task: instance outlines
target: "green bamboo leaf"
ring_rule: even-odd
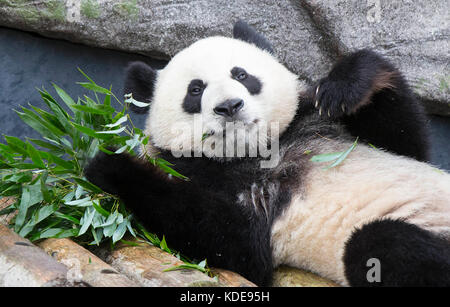
[[[91,224],[95,214],[95,209],[91,208],[87,208],[84,215],[81,223],[82,225],[78,233],[78,236],[80,236],[84,234],[87,230]]]
[[[101,134],[118,134],[122,132],[127,128],[125,127],[124,127],[117,129],[113,130],[103,131],[96,131],[96,133]]]
[[[328,162],[333,161],[340,157],[344,152],[336,152],[334,153],[329,153],[317,155],[312,156],[310,159],[310,161],[315,162]]]
[[[9,136],[4,136],[4,137],[6,141],[9,146],[10,150],[21,154],[25,157],[28,157],[27,144],[18,138],[17,137]]]
[[[80,105],[74,105],[73,107],[74,109],[88,113],[95,114],[104,115],[111,114],[115,112],[114,108],[110,107],[111,106],[99,105],[92,106]]]
[[[133,104],[138,107],[146,107],[150,106],[150,103],[146,103],[138,101],[132,98],[132,96],[128,96],[128,98],[123,102],[128,103],[129,103]],[[130,93],[129,95],[131,95]]]
[[[15,222],[15,231],[18,232],[24,224],[28,209],[33,205],[43,200],[42,194],[40,190],[40,186],[32,185],[28,186],[26,185],[22,187],[22,193]]]
[[[123,221],[123,222],[118,225],[112,237],[113,243],[115,243],[121,239],[124,235],[127,229],[127,225],[128,221],[126,220]]]
[[[100,188],[93,184],[87,181],[80,178],[74,177],[72,177],[73,180],[81,186],[86,189],[95,193],[100,193],[98,194],[104,193]]]
[[[70,201],[66,201],[65,204],[71,206],[82,206],[86,204],[90,205],[92,202],[91,203],[91,199],[88,195],[88,197],[84,197],[86,198]]]
[[[345,151],[336,161],[324,169],[327,169],[335,167],[341,163],[348,155],[351,151],[353,151],[357,144],[358,138],[358,136],[350,148]]]
[[[110,216],[110,213],[101,207],[97,200],[96,200],[92,202],[92,204],[96,211],[102,215],[103,216],[107,218]]]
[[[62,89],[55,84],[53,82],[52,84],[56,91],[59,96],[68,107],[72,110],[74,110],[73,107],[76,104],[72,98]]]
[[[46,185],[46,181],[48,177],[48,172],[44,172],[42,176],[40,178],[41,191],[44,199],[47,203],[51,203],[52,201],[52,195],[48,189]]]
[[[116,121],[114,123],[105,125],[105,127],[112,128],[120,125],[128,120],[128,115],[127,117],[126,115],[122,117]]]
[[[38,116],[34,114],[32,116],[32,112],[25,112],[28,111],[24,108],[22,108],[24,112],[23,113],[21,112],[15,111],[24,122],[32,128],[43,136],[54,140],[58,139],[58,137],[63,135],[64,133],[60,130],[48,122],[43,123],[43,120],[38,117]],[[51,126],[53,128],[48,128]]]
[[[63,219],[65,219],[77,225],[81,224],[80,223],[80,220],[75,218],[72,216],[58,212],[56,212],[55,211],[54,216]]]
[[[30,172],[26,171],[28,172],[23,172],[11,174],[3,177],[2,181],[6,181],[18,183],[24,183],[32,181],[33,177],[33,176],[32,172]]]
[[[64,154],[64,148],[50,143],[42,140],[37,139],[27,138],[27,140],[32,142],[37,145],[50,150],[59,154]]]
[[[28,221],[22,228],[19,232],[19,236],[25,237],[33,230],[34,226],[42,221],[52,214],[58,209],[58,205],[48,205],[41,207],[37,212],[36,210]]]
[[[172,252],[167,245],[166,240],[165,242],[165,238],[164,235],[160,243],[160,248],[165,251],[169,253],[173,253]]]
[[[111,95],[111,91],[98,85],[94,83],[80,82],[78,82],[76,83],[87,89],[98,93],[104,94]]]
[[[46,166],[38,152],[30,143],[27,143],[27,148],[28,154],[31,159],[36,166],[37,167],[43,169],[47,168],[46,167]]]
[[[111,135],[105,134],[99,134],[95,131],[87,127],[81,125],[75,124],[77,123],[72,123],[72,124],[76,129],[85,134],[92,137],[102,139],[110,139],[111,137]]]

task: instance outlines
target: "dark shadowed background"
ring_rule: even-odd
[[[13,110],[29,103],[45,109],[44,105],[36,88],[46,88],[52,95],[56,95],[52,85],[52,81],[73,97],[82,97],[87,92],[75,82],[86,81],[77,68],[81,69],[97,83],[105,87],[112,85],[113,92],[118,96],[122,96],[124,73],[124,69],[128,62],[136,60],[144,61],[156,68],[164,67],[165,62],[138,55],[110,50],[90,47],[58,40],[44,38],[36,34],[0,27],[0,132],[5,135],[10,135],[20,137],[38,137],[37,133],[20,120]],[[431,162],[435,165],[450,171],[450,118],[432,115],[430,119],[432,131],[432,155]],[[139,127],[143,127],[145,115],[135,115],[133,117],[133,122]]]

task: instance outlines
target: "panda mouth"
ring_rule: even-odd
[[[202,136],[202,141],[204,141],[208,138],[215,135],[219,136],[219,135],[223,138],[227,137],[227,132],[229,133],[231,132],[227,131],[227,127],[225,123],[224,122],[221,129],[216,130],[212,129],[203,133]],[[243,127],[247,132],[256,128],[260,120],[259,119],[255,119],[249,122],[239,121],[234,121],[236,122],[243,123]],[[238,130],[233,127],[233,133]]]

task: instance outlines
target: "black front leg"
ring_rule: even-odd
[[[389,62],[374,52],[367,50],[360,50],[345,57],[337,62],[327,77],[320,80],[310,91],[310,96],[315,107],[321,116],[341,121],[354,136],[359,136],[362,140],[395,153],[412,157],[421,160],[428,160],[428,151],[429,147],[427,118],[422,107],[414,96],[400,72]]]
[[[269,285],[272,277],[272,264],[270,244],[270,227],[265,219],[247,208],[221,198],[220,194],[193,182],[169,177],[157,167],[127,154],[109,155],[100,152],[91,162],[85,170],[85,174],[88,180],[108,192],[119,196],[140,221],[151,231],[161,235],[165,235],[169,245],[189,257],[197,259],[207,259],[209,265],[234,271],[242,275],[258,285]]]

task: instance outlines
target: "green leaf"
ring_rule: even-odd
[[[81,186],[86,189],[95,193],[100,193],[98,194],[105,193],[100,188],[93,184],[80,178],[74,177],[72,177],[73,180]]]
[[[76,83],[87,89],[95,92],[110,95],[111,93],[111,91],[98,85],[94,83],[78,82]]]
[[[96,211],[100,213],[103,216],[107,218],[108,216],[109,218],[110,213],[101,207],[100,204],[96,203],[99,201],[93,201],[92,204]]]
[[[113,136],[106,134],[99,134],[95,131],[87,127],[81,125],[75,124],[77,123],[72,123],[75,128],[81,132],[87,135],[95,138],[104,139],[109,139]]]
[[[27,144],[18,138],[11,136],[4,136],[4,137],[6,141],[9,146],[9,148],[15,152],[22,154],[24,157],[28,157]]]
[[[73,206],[82,206],[87,204],[87,206],[90,206],[91,200],[92,199],[88,196],[89,197],[84,197],[86,198],[71,201],[65,202],[66,205]]]
[[[52,84],[56,91],[59,96],[68,107],[74,111],[73,106],[76,105],[76,104],[70,96],[62,89],[55,84],[54,83]]]
[[[91,224],[95,214],[95,209],[91,208],[87,208],[83,217],[82,222],[81,221],[82,226],[78,233],[78,236],[80,236],[84,234],[87,230]]]
[[[127,225],[128,221],[125,219],[123,222],[118,225],[112,237],[113,243],[115,243],[121,239],[124,235],[127,229]]]
[[[335,167],[341,163],[348,155],[351,151],[353,151],[357,144],[358,138],[358,136],[350,148],[345,151],[336,161],[324,169],[327,169]]]
[[[95,107],[93,107],[82,105],[74,105],[73,108],[83,112],[94,114],[96,114],[105,115],[114,113],[115,110],[112,107],[103,105],[95,105]]]
[[[65,219],[77,225],[81,224],[80,223],[80,220],[75,218],[72,216],[58,212],[56,212],[55,211],[54,216],[63,219]]]
[[[325,154],[315,155],[310,158],[310,161],[315,162],[328,162],[333,161],[340,157],[343,153],[344,152],[337,152],[333,153],[329,153]]]
[[[150,103],[146,103],[135,100],[132,96],[132,93],[125,95],[126,100],[123,102],[127,103],[131,103],[139,107],[147,107],[151,104]]]
[[[16,111],[16,112],[26,124],[27,124],[42,135],[50,138],[55,140],[64,135],[64,132],[58,128],[49,121],[44,120],[34,113],[26,108],[22,107],[23,113]]]
[[[172,253],[168,246],[167,245],[166,240],[165,242],[165,238],[163,235],[163,238],[160,243],[160,248],[165,251],[169,253]]]
[[[18,213],[16,217],[15,224],[15,231],[18,232],[24,224],[27,213],[28,208],[44,199],[40,190],[40,186],[32,185],[34,186],[28,186],[26,185],[22,187],[22,192],[20,202],[18,209]]]
[[[26,139],[32,142],[39,146],[43,147],[52,151],[62,154],[64,153],[64,149],[63,148],[45,141],[37,139],[28,138]]]
[[[35,225],[39,223],[55,212],[58,208],[58,206],[56,205],[48,205],[41,207],[39,210],[34,212],[34,213],[29,220],[20,231],[19,235],[23,237],[27,236],[33,229]]]
[[[33,162],[38,168],[45,169],[46,167],[45,163],[43,162],[41,157],[40,156],[38,151],[29,143],[27,143],[27,148],[28,154]]]
[[[127,121],[128,117],[128,115],[127,117],[126,115],[122,117],[115,122],[111,124],[104,125],[105,127],[112,128],[118,126]]]

